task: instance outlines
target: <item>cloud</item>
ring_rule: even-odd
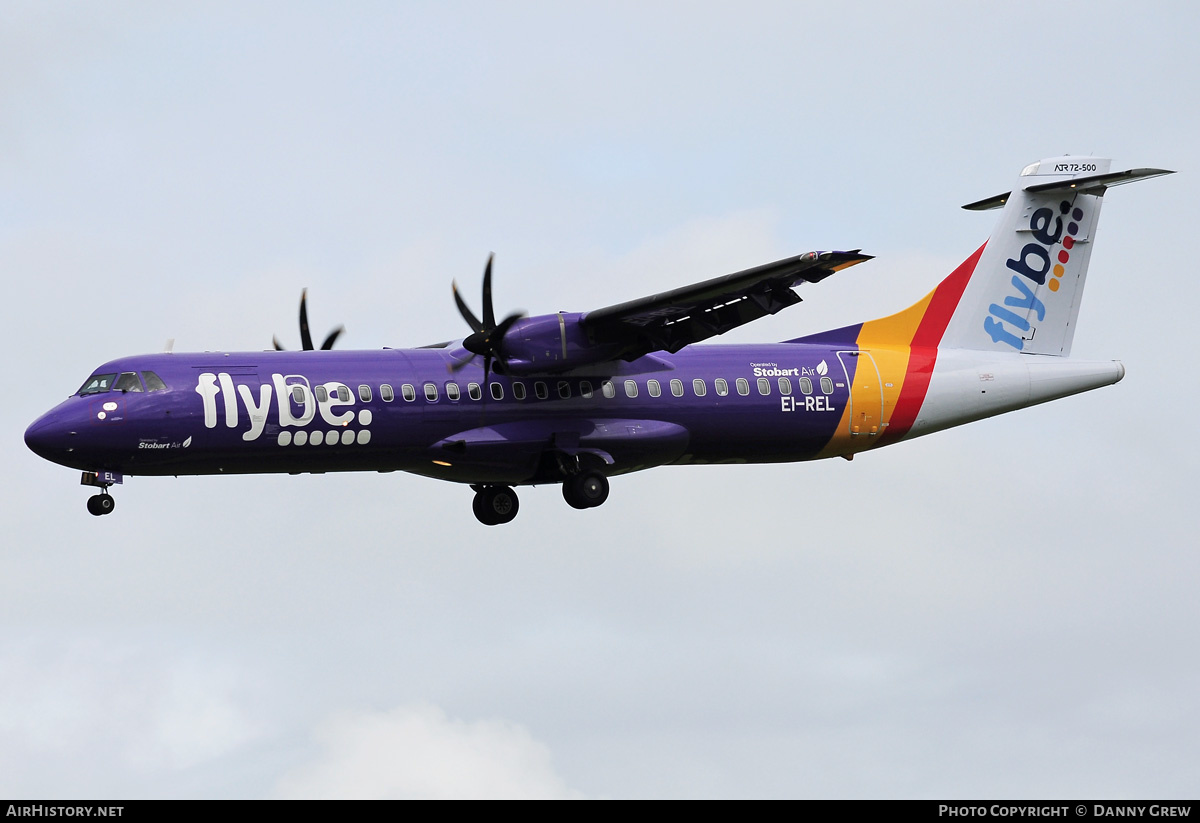
[[[65,642],[42,637],[38,643],[7,642],[0,647],[0,670],[6,674],[0,686],[0,793],[64,797],[129,793],[146,795],[150,786],[225,758],[257,739],[263,731],[249,709],[247,683],[238,667],[196,649],[180,654],[151,645],[122,643],[98,637]]]
[[[318,728],[317,737],[324,750],[314,761],[285,775],[277,785],[276,794],[291,798],[441,798],[579,798],[552,769],[550,750],[521,726],[504,720],[465,721],[448,717],[444,711],[430,703],[404,705],[385,712],[351,712],[335,715]]]

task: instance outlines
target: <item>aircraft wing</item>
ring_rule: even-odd
[[[592,344],[617,347],[616,357],[628,360],[656,351],[676,352],[685,346],[720,334],[802,301],[792,288],[802,282],[816,283],[838,271],[872,258],[857,250],[811,252],[658,294],[592,311],[583,316],[581,322]]]

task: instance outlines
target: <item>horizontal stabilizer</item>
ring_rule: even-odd
[[[1083,194],[1103,195],[1106,189],[1111,186],[1121,185],[1143,179],[1147,179],[1174,173],[1170,170],[1147,168],[1140,168],[1111,173],[1091,175],[1062,181],[1027,186],[1026,191],[1041,194],[1047,193],[1060,194],[1078,193]]]
[[[1024,191],[1040,194],[1087,194],[1102,196],[1108,187],[1175,173],[1170,170],[1147,168],[1139,168],[1119,172],[1099,174],[1073,178],[1028,186]],[[1012,191],[964,205],[962,208],[967,210],[982,211],[998,208],[1005,205]]]

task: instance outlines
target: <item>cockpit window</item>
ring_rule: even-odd
[[[115,373],[110,374],[99,374],[91,376],[76,393],[81,396],[109,392],[118,375]]]
[[[114,390],[125,392],[144,392],[143,388],[139,378],[136,372],[128,372],[126,373],[121,373],[114,387]]]
[[[155,373],[151,371],[141,371],[142,378],[146,385],[147,391],[151,392],[162,391],[168,391],[167,387],[163,380]]]

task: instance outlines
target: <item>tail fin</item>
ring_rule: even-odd
[[[1032,163],[1024,169],[1013,191],[963,206],[973,211],[1004,207],[992,237],[919,302],[889,317],[787,341],[867,346],[908,345],[919,348],[947,348],[1067,356],[1070,351],[1102,199],[1107,187],[1172,173],[1162,169],[1134,169],[1110,174],[1110,159],[1065,156]]]
[[[940,341],[940,347],[1067,356],[1070,352],[1103,195],[1108,187],[1169,173],[1158,169],[1136,169],[1109,174],[1110,159],[1065,156],[1033,163],[1023,170],[1017,186],[1011,192],[964,206],[974,211],[1003,207],[999,223],[970,273]],[[962,274],[961,268],[942,285]]]

